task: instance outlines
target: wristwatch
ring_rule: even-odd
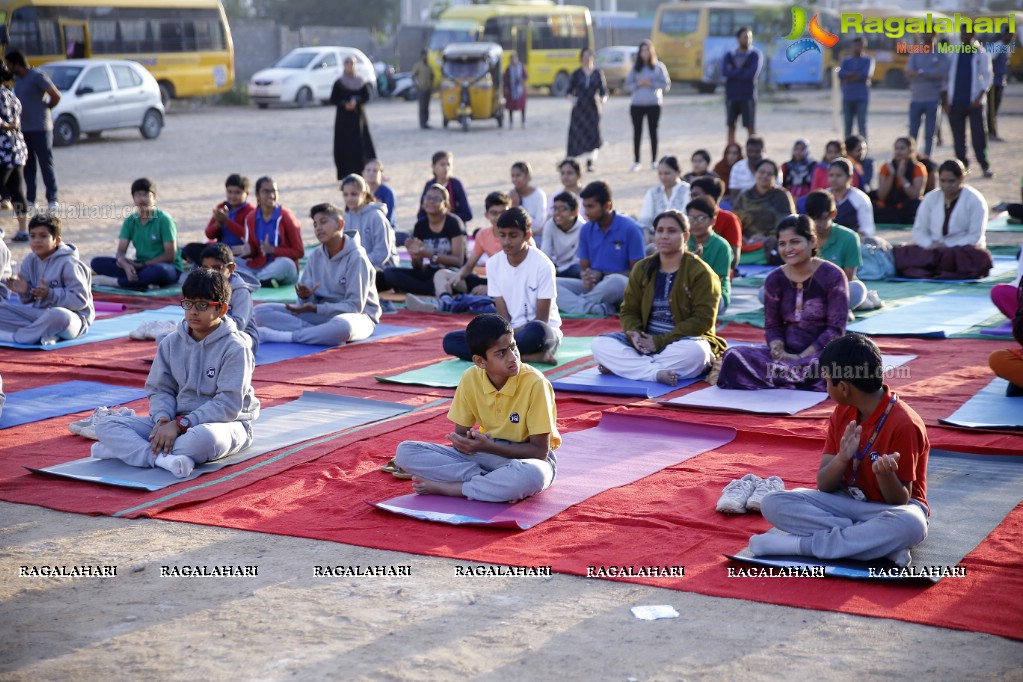
[[[190,421],[187,416],[181,415],[176,418],[176,423],[180,431],[183,433],[189,429],[192,425]]]

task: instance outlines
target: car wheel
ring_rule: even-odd
[[[313,95],[311,89],[307,87],[302,87],[296,95],[295,101],[298,107],[303,108],[310,106],[313,102]]]
[[[159,136],[163,125],[162,117],[158,111],[150,109],[145,115],[140,126],[140,131],[143,137],[147,139],[154,139]]]
[[[713,83],[709,83],[700,81],[702,82],[697,83],[696,86],[697,91],[701,94],[712,94],[716,89],[717,85]]]
[[[260,109],[267,109],[269,105],[268,103],[257,103],[257,107]]]
[[[77,141],[79,134],[79,130],[78,125],[74,119],[67,115],[63,115],[54,123],[53,132],[53,142],[54,146],[63,147],[72,145]]]
[[[562,71],[557,74],[550,88],[550,95],[557,97],[563,97],[567,95],[571,84],[570,77],[566,72]]]
[[[171,100],[176,96],[174,85],[167,81],[159,81],[158,85],[159,85],[161,100],[166,110],[168,110],[171,104]]]

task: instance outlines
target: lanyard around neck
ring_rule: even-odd
[[[869,439],[862,449],[854,455],[852,463],[852,470],[851,485],[855,485],[858,470],[860,463],[866,456],[882,429],[893,407],[897,400],[897,395],[893,393],[891,398],[883,414],[878,421],[874,431]]]

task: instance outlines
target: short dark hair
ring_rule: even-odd
[[[563,166],[567,165],[571,166],[577,175],[581,175],[581,166],[577,160],[573,158],[565,158],[557,164],[557,169],[560,171]]]
[[[662,164],[667,166],[677,173],[681,173],[681,168],[677,158],[672,155],[667,155],[658,160],[658,165]]]
[[[764,138],[759,135],[750,135],[747,139],[745,145],[747,148],[752,144],[759,145],[762,149],[766,148],[766,144]]]
[[[235,173],[228,176],[225,182],[225,187],[236,187],[241,189],[248,194],[249,188],[249,181],[247,177]]]
[[[866,336],[851,332],[833,340],[825,346],[819,357],[819,365],[822,373],[831,379],[832,384],[844,381],[861,391],[867,393],[875,393],[883,387],[884,368],[881,353],[876,344]]]
[[[781,220],[778,225],[776,231],[776,236],[779,236],[782,231],[791,230],[808,241],[813,243],[817,238],[817,234],[815,226],[809,217],[805,215],[795,214],[790,214]],[[811,253],[812,256],[817,256],[818,252],[817,246],[813,246]]]
[[[605,181],[598,180],[588,183],[582,190],[579,195],[581,199],[596,199],[602,205],[612,202],[612,195],[610,187]]]
[[[826,213],[829,214],[837,208],[833,197],[831,193],[824,190],[815,190],[806,195],[804,212],[813,219]]]
[[[699,197],[688,202],[685,208],[687,212],[693,210],[704,214],[712,218],[716,216],[718,212],[718,206],[716,201],[708,195]]]
[[[233,252],[229,246],[221,242],[209,244],[204,247],[200,253],[199,264],[201,265],[202,261],[208,258],[213,258],[225,264],[229,264],[234,263]]]
[[[708,165],[712,161],[711,156],[709,152],[704,149],[698,149],[691,155],[691,159],[695,157],[702,157]]]
[[[697,187],[707,195],[715,199],[715,201],[719,201],[724,192],[724,184],[720,178],[709,176],[701,176],[693,179],[690,183],[691,187]]]
[[[744,25],[738,28],[735,35],[738,39],[742,34],[747,32],[752,33],[752,29],[748,26]]]
[[[45,212],[37,213],[32,216],[28,224],[28,231],[35,227],[42,226],[46,227],[53,238],[60,238],[62,229],[60,217],[54,213]]]
[[[182,296],[187,299],[200,299],[217,302],[227,305],[231,297],[231,289],[226,279],[221,272],[207,268],[193,268],[182,285]]]
[[[852,177],[854,170],[852,162],[847,157],[838,157],[829,163],[829,170],[832,168],[839,168],[843,170],[847,176]]]
[[[512,207],[503,212],[496,222],[497,229],[519,229],[525,232],[531,231],[532,221],[529,213],[521,207]]]
[[[761,167],[769,163],[773,168],[775,177],[779,171],[779,165],[771,159],[765,157],[760,160],[756,165],[754,170],[758,172]]]
[[[494,206],[499,206],[510,207],[512,203],[510,198],[502,192],[498,191],[495,191],[488,194],[485,198],[485,210],[487,211]]]
[[[950,159],[941,163],[938,169],[939,176],[943,172],[951,172],[956,178],[962,178],[966,173],[966,168],[960,160],[956,159]]]
[[[504,336],[515,333],[509,322],[499,315],[491,313],[485,313],[477,316],[468,323],[465,332],[466,342],[472,356],[486,357],[487,351],[492,347]]]
[[[527,175],[531,176],[531,168],[529,163],[525,161],[517,161],[512,164],[511,170],[519,170]]]
[[[10,50],[6,52],[5,59],[8,65],[15,66],[19,66],[27,68],[28,64],[25,57],[21,51],[17,50]]]
[[[342,212],[338,207],[333,204],[328,202],[325,202],[314,205],[310,210],[310,218],[315,218],[316,214],[325,213],[338,220],[341,220]]]
[[[131,186],[131,194],[133,195],[137,192],[141,191],[150,192],[155,196],[156,194],[156,183],[147,178],[139,178],[134,181]]]
[[[258,178],[255,185],[255,190],[257,194],[259,193],[263,184],[268,183],[272,184],[276,184],[275,180],[270,176],[263,176]]]
[[[445,150],[441,150],[434,153],[431,161],[431,166],[436,164],[441,160],[448,158],[453,159],[453,153],[449,151]]]
[[[847,153],[851,153],[852,150],[861,146],[866,143],[866,139],[860,135],[852,135],[847,137],[844,142],[846,147]]]
[[[571,193],[566,191],[562,191],[554,196],[552,200],[552,204],[558,202],[566,204],[571,211],[577,211],[579,207],[579,203],[575,196]]]

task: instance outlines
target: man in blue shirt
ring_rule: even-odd
[[[637,222],[614,212],[610,187],[604,181],[596,181],[587,185],[579,194],[587,220],[580,233],[578,251],[581,279],[558,277],[557,282],[557,302],[560,311],[572,314],[592,314],[606,316],[613,314],[622,301],[631,268],[645,256],[645,247],[641,228]]]
[[[956,157],[968,168],[969,164],[966,149],[966,126],[968,120],[974,152],[986,178],[992,177],[987,150],[987,134],[985,128],[985,103],[992,81],[992,67],[990,55],[982,51],[971,32],[962,31],[962,45],[971,47],[977,51],[959,53],[950,59],[948,77],[942,96],[942,106],[949,120]]]
[[[728,129],[728,144],[735,143],[736,122],[740,115],[749,136],[755,135],[755,116],[757,92],[757,82],[763,63],[762,53],[752,46],[753,37],[751,29],[743,25],[737,32],[738,48],[734,51],[726,53],[722,60],[722,74],[725,80],[726,122]]]
[[[870,86],[875,64],[872,57],[864,55],[864,39],[857,38],[852,41],[851,48],[852,54],[841,62],[839,77],[842,93],[845,137],[849,138],[852,134],[853,119],[856,118],[859,134],[867,139],[867,113],[869,104]]]

